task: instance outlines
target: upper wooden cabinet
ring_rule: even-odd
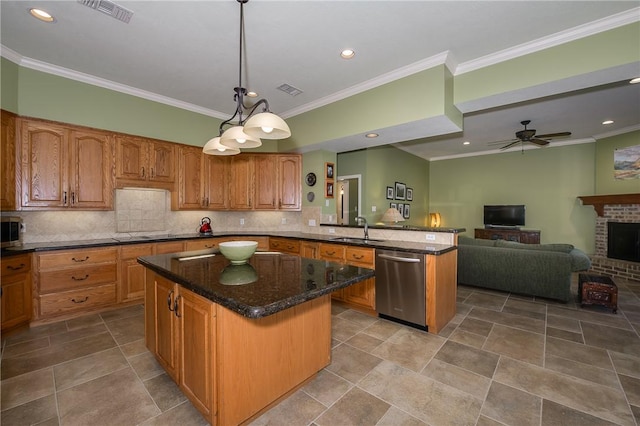
[[[16,195],[16,166],[17,162],[16,151],[16,115],[5,111],[1,111],[0,140],[0,167],[1,171],[0,178],[0,210],[4,211],[11,210],[16,210],[18,205]]]
[[[26,210],[33,208],[73,208],[89,210],[113,210],[113,197],[114,179],[113,175],[114,153],[114,146],[112,138],[103,132],[75,129],[47,122],[32,120],[21,120],[20,131],[21,169],[21,207]]]
[[[227,210],[229,206],[228,186],[230,158],[203,154],[201,147],[181,146],[178,153],[178,189],[172,193],[172,209],[177,210],[195,209],[200,210],[206,209],[211,210]]]
[[[230,210],[249,210],[253,209],[254,202],[253,195],[253,186],[254,166],[253,155],[247,154],[239,154],[231,158],[230,167],[230,175],[229,180],[230,192],[229,196],[230,200]]]
[[[137,137],[122,135],[117,135],[116,140],[116,178],[118,187],[125,186],[139,186],[172,189],[175,181],[176,144]]]
[[[277,180],[278,186],[278,201],[280,210],[288,210],[299,211],[301,207],[301,155],[278,155],[278,176]]]

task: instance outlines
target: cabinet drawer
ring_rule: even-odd
[[[321,259],[332,260],[336,260],[344,263],[345,255],[345,251],[346,247],[342,245],[321,243],[319,247],[319,256]]]
[[[218,248],[218,244],[219,240],[211,238],[201,240],[187,241],[185,245],[185,250],[188,251],[208,249],[213,249]]]
[[[4,257],[1,261],[2,270],[1,275],[2,277],[6,277],[26,273],[30,272],[31,266],[31,255],[18,255],[16,256]]]
[[[123,246],[121,248],[121,260],[130,259],[134,259],[141,256],[153,255],[153,244],[141,244],[137,245]]]
[[[269,244],[271,250],[275,250],[289,253],[293,253],[298,254],[300,251],[300,241],[298,240],[287,239],[277,238],[271,238]]]
[[[117,258],[117,248],[110,248],[108,249],[82,250],[74,250],[43,254],[39,254],[39,266],[40,270],[56,268],[60,268],[111,262],[115,263]]]
[[[375,260],[374,251],[373,249],[354,247],[347,247],[346,252],[346,256],[345,258],[347,263],[363,267],[374,268]]]
[[[95,266],[88,268],[73,268],[58,270],[41,272],[39,275],[39,287],[40,293],[50,293],[70,289],[92,286],[99,284],[117,282],[117,264],[107,264]]]
[[[41,316],[55,315],[67,313],[80,310],[86,310],[90,308],[116,303],[116,283],[107,285],[47,295],[40,296],[40,306]]]
[[[155,254],[163,254],[176,253],[184,251],[184,242],[180,241],[178,242],[174,242],[156,243],[156,249]]]

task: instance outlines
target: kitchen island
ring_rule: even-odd
[[[374,270],[273,252],[258,252],[244,265],[232,265],[216,251],[200,251],[141,257],[137,260],[146,267],[145,312],[145,344],[167,372],[211,424],[229,425],[242,423],[254,417],[313,377],[330,362],[331,336],[331,308],[330,293],[374,276]]]

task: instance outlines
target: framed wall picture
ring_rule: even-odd
[[[395,199],[398,200],[405,200],[406,198],[406,187],[405,183],[395,182]]]
[[[386,199],[393,200],[394,198],[394,188],[389,186],[386,189]]]
[[[334,198],[334,182],[332,181],[328,181],[326,182],[325,193],[325,198]]]
[[[398,203],[398,210],[400,214],[404,216],[404,209],[405,205],[401,203]]]
[[[409,204],[405,204],[404,207],[403,217],[406,219],[409,219],[410,217],[410,206]]]
[[[397,203],[390,203],[390,208],[397,209]]]
[[[325,163],[325,175],[326,179],[333,179],[334,177],[334,163],[330,163],[329,162]]]
[[[407,188],[406,191],[406,200],[408,201],[412,201],[413,199],[413,189],[411,188]]]

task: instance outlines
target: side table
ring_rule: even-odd
[[[617,313],[617,300],[618,290],[616,285],[610,277],[583,273],[579,273],[579,297],[581,306],[588,305],[600,305],[612,309],[614,314]]]

